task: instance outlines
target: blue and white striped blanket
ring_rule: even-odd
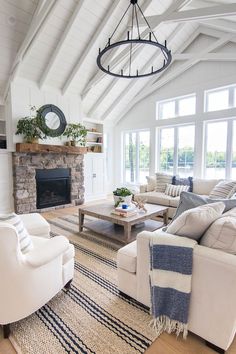
[[[193,262],[193,248],[197,242],[194,240],[159,232],[159,234],[154,234],[150,241],[150,274],[151,296],[151,312],[154,317],[151,324],[155,329],[158,335],[165,331],[169,333],[174,332],[178,335],[182,332],[185,339],[188,332],[188,316],[191,291],[192,264]]]

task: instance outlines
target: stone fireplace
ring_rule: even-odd
[[[13,155],[13,191],[16,213],[24,213],[42,211],[49,209],[54,209],[59,207],[80,205],[84,202],[84,168],[83,164],[84,154],[74,154],[59,152],[61,153],[43,152],[15,152]],[[44,200],[40,205],[39,188],[43,194]],[[36,185],[41,176],[41,187]],[[65,188],[64,195],[59,191]],[[55,181],[51,183],[50,179]]]

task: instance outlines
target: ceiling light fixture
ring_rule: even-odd
[[[138,0],[131,0],[128,7],[122,16],[119,22],[108,41],[104,49],[99,48],[99,53],[97,59],[97,65],[102,71],[109,75],[121,78],[138,78],[150,76],[159,73],[167,68],[171,62],[172,59],[171,52],[167,47],[167,41],[164,45],[159,43],[146,18],[142,10],[138,4]],[[137,50],[145,46],[150,46],[158,48],[157,58],[159,53],[164,57],[161,66],[156,67],[154,62],[149,71],[145,73],[142,68],[138,68],[134,62],[137,57]],[[105,68],[106,54],[115,48],[119,49],[123,46],[129,45],[129,52],[127,57],[129,60],[127,64],[122,68],[118,65],[106,65]],[[121,23],[128,14],[129,10],[131,11],[131,22],[130,31],[127,31],[127,39],[122,40],[112,43],[112,40]],[[139,21],[141,16],[148,28],[148,39],[141,38]],[[117,72],[114,70],[118,66]],[[121,59],[120,63],[123,65]]]

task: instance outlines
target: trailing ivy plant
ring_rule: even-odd
[[[31,143],[35,141],[35,140],[42,139],[43,137],[42,133],[38,125],[37,119],[33,112],[37,112],[36,108],[37,107],[33,106],[31,108],[30,106],[31,115],[20,119],[19,120],[17,124],[17,128],[16,135],[23,135],[24,139],[27,143]]]

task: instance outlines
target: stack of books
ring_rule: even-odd
[[[131,207],[130,205],[127,209],[123,209],[121,206],[114,209],[111,213],[119,216],[125,217],[129,217],[137,215],[137,210],[135,206],[133,204]]]

